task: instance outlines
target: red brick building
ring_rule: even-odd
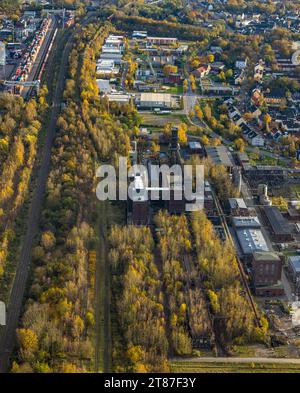
[[[281,284],[282,265],[282,261],[276,253],[272,252],[254,252],[252,256],[252,277],[255,288],[256,295],[261,296],[279,296],[283,295],[283,288]]]

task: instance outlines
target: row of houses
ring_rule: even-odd
[[[233,123],[240,127],[245,138],[252,146],[257,146],[261,147],[265,145],[265,141],[264,137],[260,134],[251,126],[248,123],[243,117],[237,107],[234,105],[232,100],[227,100],[229,101],[224,101],[227,103],[228,109],[228,113],[229,117]]]

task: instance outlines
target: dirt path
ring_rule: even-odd
[[[173,358],[172,361],[188,362],[211,363],[261,363],[282,364],[300,364],[300,359],[290,358],[273,358],[251,357],[244,358],[239,357],[200,357],[196,358]]]
[[[110,267],[108,259],[107,241],[108,231],[108,217],[110,214],[110,204],[105,202],[99,202],[99,216],[97,224],[97,229],[99,241],[98,246],[98,253],[96,272],[95,299],[95,318],[96,328],[95,371],[110,372],[111,370],[111,318],[110,314],[111,302],[110,271]]]

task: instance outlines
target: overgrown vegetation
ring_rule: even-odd
[[[268,322],[263,318],[261,319],[262,327],[257,327],[255,323],[254,314],[240,284],[238,268],[234,248],[228,241],[224,244],[217,236],[212,225],[203,212],[197,212],[192,214],[192,228],[196,252],[200,270],[204,275],[206,284],[207,294],[210,300],[211,309],[215,317],[215,328],[220,340],[224,346],[230,346],[231,343],[242,343],[254,340],[264,340],[268,329]]]
[[[167,358],[168,350],[165,328],[165,319],[162,301],[161,283],[158,271],[153,256],[154,242],[149,228],[139,228],[132,226],[116,227],[111,230],[110,243],[111,248],[110,255],[111,268],[114,275],[112,286],[119,335],[114,338],[113,362],[115,371],[140,372],[159,372],[168,370]]]
[[[2,296],[6,297],[7,292],[11,283],[11,278],[6,273],[6,266],[8,258],[14,256],[16,251],[13,245],[16,238],[16,223],[19,222],[19,214],[28,195],[31,176],[36,157],[38,139],[41,128],[41,123],[47,107],[46,98],[47,92],[47,88],[43,87],[40,91],[39,96],[37,100],[33,99],[26,103],[22,98],[6,94],[0,94],[0,105],[1,109],[0,116],[0,289]]]
[[[127,155],[130,129],[134,124],[134,110],[130,107],[115,107],[108,113],[106,101],[99,97],[95,76],[95,57],[98,53],[105,38],[111,29],[110,25],[98,26],[94,24],[82,29],[77,35],[70,57],[69,73],[64,94],[66,107],[58,120],[58,131],[52,155],[52,166],[47,185],[47,195],[42,215],[40,240],[33,253],[34,270],[32,282],[21,327],[18,331],[19,344],[18,361],[13,364],[13,371],[60,372],[74,372],[93,369],[94,349],[92,343],[94,332],[94,289],[96,253],[96,242],[92,216],[95,212],[95,168],[98,161],[115,161],[118,154]]]

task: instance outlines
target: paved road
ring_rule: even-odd
[[[188,362],[209,363],[260,363],[283,364],[300,364],[300,359],[292,358],[273,358],[251,357],[244,358],[236,357],[216,357],[218,358],[212,357],[198,357],[196,358],[173,358],[172,361]]]
[[[107,244],[108,243],[107,236],[109,222],[108,217],[112,217],[111,206],[108,201],[100,203],[98,229],[99,242],[98,249],[98,258],[96,268],[96,328],[95,373],[100,371],[107,373],[111,372],[112,339],[111,324],[111,316],[110,312],[111,308],[111,284],[110,265],[108,257]],[[100,365],[104,365],[102,371]]]

